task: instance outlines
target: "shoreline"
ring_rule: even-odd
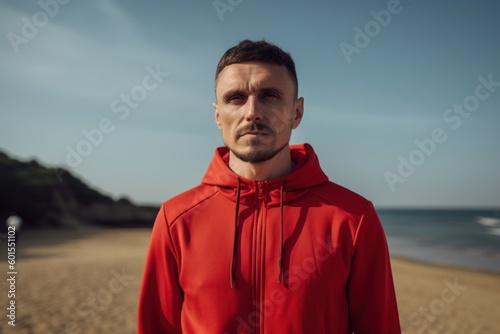
[[[25,243],[24,239],[29,238],[28,247],[39,246],[52,246],[73,240],[77,240],[91,237],[97,234],[117,232],[121,233],[136,232],[139,234],[150,234],[153,227],[112,227],[92,225],[88,226],[83,225],[78,227],[35,229],[27,229],[23,230],[23,245]],[[451,269],[458,269],[466,271],[479,272],[493,275],[500,276],[500,257],[496,256],[489,256],[486,254],[470,254],[465,250],[442,248],[433,247],[432,250],[443,250],[457,256],[467,254],[497,262],[499,268],[486,268],[482,266],[467,265],[464,261],[462,263],[430,258],[432,257],[420,256],[414,254],[410,255],[403,254],[390,248],[390,258],[395,260],[408,262],[436,267],[443,267]],[[4,247],[7,237],[7,233],[0,233],[1,246]],[[36,236],[45,235],[59,236],[55,238],[36,238]],[[0,260],[6,259],[6,252],[2,251],[0,254]],[[394,249],[400,247],[400,245],[393,245]],[[62,240],[62,236],[69,239]],[[407,247],[412,249],[412,246]]]
[[[23,333],[81,333],[135,333],[138,297],[151,228],[131,229],[91,228],[79,230],[74,229],[25,231],[21,235],[17,261],[18,272],[16,302],[17,307],[16,332]],[[398,256],[391,256],[392,269],[403,333],[500,333],[500,273],[434,264]],[[108,287],[116,277],[121,277],[124,285],[112,292]],[[7,317],[2,313],[3,320],[0,324],[0,332],[8,332]],[[2,270],[7,269],[5,258],[5,244],[2,239]],[[1,294],[5,294],[6,280],[0,287]],[[0,308],[4,310],[6,298],[2,298]]]
[[[426,244],[413,239],[387,236],[387,240],[391,257],[398,258],[403,258],[411,261],[415,261],[432,265],[444,266],[479,271],[490,272],[500,274],[500,253],[493,251],[488,251],[483,249],[479,249],[455,247],[450,247],[446,245],[430,244]]]
[[[391,262],[406,262],[410,264],[420,265],[429,267],[445,269],[450,270],[458,270],[466,272],[478,273],[500,277],[500,272],[493,269],[478,268],[459,265],[452,263],[446,262],[442,262],[427,260],[422,260],[418,258],[414,258],[401,255],[390,255]]]

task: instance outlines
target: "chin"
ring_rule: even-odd
[[[242,161],[252,163],[261,163],[269,160],[275,157],[279,153],[287,146],[286,142],[283,146],[277,147],[274,145],[269,145],[257,144],[249,145],[245,147],[238,146],[238,147],[228,147],[235,157]]]

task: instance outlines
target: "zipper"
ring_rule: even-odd
[[[253,306],[255,313],[253,314],[258,314],[258,326],[254,329],[256,329],[255,333],[263,333],[263,324],[262,313],[258,306],[262,304],[262,290],[261,286],[263,279],[263,266],[265,266],[265,246],[263,242],[264,240],[266,224],[265,225],[266,202],[265,204],[267,189],[267,181],[262,181],[257,183],[257,192],[258,204],[257,209],[256,240],[255,238],[256,243],[255,247],[256,251],[256,257],[255,262],[256,266],[255,283],[255,289],[254,294],[256,302]]]
[[[263,183],[266,181],[261,181],[263,182],[257,182],[258,186],[258,197],[259,203],[265,199],[264,188],[265,184]]]

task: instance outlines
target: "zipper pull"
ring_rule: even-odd
[[[265,199],[264,188],[264,182],[258,182],[258,198],[259,200],[263,200]]]

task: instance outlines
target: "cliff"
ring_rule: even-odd
[[[150,227],[153,223],[159,208],[150,206],[138,206],[126,199],[115,200],[91,188],[74,176],[68,170],[44,167],[34,160],[25,162],[14,159],[0,151],[0,218],[4,222],[10,213],[14,212],[23,219],[23,227],[76,226],[88,224],[112,227]]]

